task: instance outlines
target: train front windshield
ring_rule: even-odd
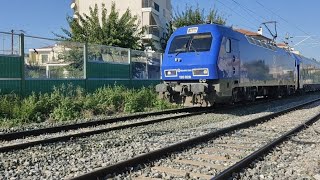
[[[177,36],[172,40],[171,45],[169,49],[169,54],[178,53],[195,52],[199,52],[210,51],[211,46],[212,42],[212,37],[211,33],[202,33],[200,34],[193,34]]]

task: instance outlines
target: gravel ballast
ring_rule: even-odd
[[[292,137],[281,145],[277,147],[265,157],[263,161],[259,161],[252,165],[254,167],[247,169],[241,173],[239,179],[271,179],[301,179],[320,180],[320,123],[319,121],[305,130]]]
[[[290,130],[299,125],[320,112],[320,103],[318,102],[303,109],[275,118],[270,121],[248,129],[237,130],[237,131],[231,134],[220,137],[207,143],[202,144],[184,152],[172,155],[168,158],[160,160],[154,163],[154,165],[132,173],[119,175],[114,178],[119,179],[128,179],[138,177],[158,178],[160,177],[166,179],[185,179],[190,174],[200,174],[211,177],[216,175],[248,155]],[[242,173],[242,179],[264,179],[260,177],[267,177],[266,174],[259,173],[262,167],[266,168],[263,161],[259,165],[255,165],[255,168],[247,171],[244,176]],[[165,167],[171,170],[172,169],[181,170],[187,172],[184,176],[175,176],[159,171],[155,168],[153,168],[158,166]],[[271,173],[275,176],[268,176],[268,179],[292,179],[291,176],[284,176],[283,170],[278,173],[272,166],[268,166],[269,173]],[[311,168],[319,170],[318,165],[314,166],[318,161],[319,164],[319,151],[310,157],[313,161],[308,168],[304,167],[306,169]],[[209,163],[205,166],[198,166],[182,163],[177,163],[177,159],[188,160],[193,162],[198,161],[202,163]],[[217,157],[227,157],[228,160],[225,161],[201,159],[201,155],[206,155]],[[292,163],[286,160],[296,156],[285,156],[280,164],[280,166],[284,169],[290,165],[285,163]],[[251,148],[238,150],[237,148],[230,149],[222,148],[224,144],[227,145],[232,145],[249,147]],[[285,153],[299,151],[304,147],[293,147]],[[301,164],[308,162],[309,157],[304,161],[299,161],[299,163],[304,162]],[[221,149],[216,151],[209,151],[205,149]],[[221,169],[213,168],[220,165]],[[303,174],[299,173],[294,179]],[[303,150],[306,152],[310,150],[308,148]],[[311,141],[311,143],[319,142],[319,140],[316,141]],[[272,158],[270,164],[275,161]],[[200,155],[200,156],[195,158],[194,155]],[[292,172],[297,172],[297,170],[293,170]],[[283,154],[282,150],[279,154]],[[229,151],[232,151],[230,155]]]
[[[224,127],[268,114],[300,103],[302,102],[292,102],[290,103],[285,101],[280,103],[285,105],[271,103],[257,107],[250,107],[246,109],[241,109],[222,114],[206,114],[145,126],[95,135],[87,138],[76,139],[68,142],[51,144],[44,146],[38,146],[14,152],[0,153],[0,179],[8,179],[12,178],[21,179],[60,179],[73,177],[93,170],[97,168],[113,164],[122,160],[125,160],[140,154],[148,152],[193,137],[204,134],[209,131]],[[314,108],[318,113],[320,109]],[[305,101],[311,100],[306,98]]]
[[[20,126],[9,128],[4,128],[0,127],[0,134],[3,133],[15,132],[43,128],[59,126],[63,125],[67,125],[76,123],[80,123],[92,121],[96,121],[104,119],[109,119],[119,117],[127,116],[128,114],[119,114],[121,115],[109,116],[104,115],[100,116],[97,116],[92,118],[82,119],[78,119],[71,121],[53,122],[47,121],[39,123],[35,123],[27,124]],[[252,112],[254,113],[268,109],[274,107],[281,106],[287,104],[294,103],[300,101],[306,101],[314,99],[320,97],[320,93],[311,93],[313,94],[308,94],[304,96],[292,97],[289,98],[267,103],[264,104],[265,109],[263,108],[261,109],[257,108]],[[247,112],[244,110],[240,110],[245,113]],[[142,113],[133,113],[136,114],[144,114]],[[129,114],[131,115],[133,115],[134,114]]]

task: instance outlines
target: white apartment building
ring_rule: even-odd
[[[71,7],[74,11],[79,13],[80,15],[85,14],[89,14],[89,7],[94,7],[96,3],[100,8],[103,2],[110,13],[111,5],[112,1],[114,1],[116,5],[116,9],[121,15],[129,8],[131,11],[132,15],[138,15],[139,27],[146,27],[146,31],[143,37],[144,40],[153,40],[154,43],[157,49],[161,49],[160,41],[167,35],[167,30],[170,22],[172,18],[172,7],[171,0],[72,0]],[[77,15],[74,15],[74,18],[78,18]],[[101,9],[99,13],[101,16]]]

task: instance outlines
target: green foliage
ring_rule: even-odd
[[[120,18],[119,12],[116,11],[116,5],[112,1],[111,10],[108,16],[107,11],[104,4],[102,4],[102,10],[101,19],[99,18],[99,14],[97,3],[94,8],[90,7],[90,15],[84,14],[76,14],[78,17],[78,19],[68,16],[67,19],[71,30],[62,29],[66,36],[62,35],[57,35],[58,37],[68,41],[83,42],[102,45],[115,46],[126,48],[137,49],[141,49],[139,41],[140,41],[143,30],[139,28],[137,21],[138,20],[137,16],[133,16],[128,8]]]
[[[154,102],[156,99],[156,94],[149,88],[143,88],[138,91],[134,90],[133,90],[130,92],[128,94],[125,101],[124,110],[125,112],[129,112],[129,113],[145,111],[146,108],[150,108],[152,107]]]
[[[50,115],[50,117],[57,121],[64,121],[76,119],[80,115],[81,105],[77,101],[73,101],[73,98],[71,97],[65,97],[60,101],[58,105],[53,111]]]
[[[177,105],[175,105],[171,104],[168,100],[161,99],[157,99],[154,103],[154,105],[155,109],[159,110],[163,110],[168,109],[177,108]]]
[[[107,86],[109,87],[100,88],[95,92],[91,95],[89,95],[84,104],[84,108],[88,110],[90,110],[91,109],[94,114],[108,114],[112,113],[121,112],[123,111],[123,106],[125,99],[126,94],[128,90],[126,89],[122,86],[117,86],[113,87]]]
[[[80,71],[82,71],[83,70],[84,58],[83,54],[84,55],[83,49],[82,47],[72,46],[71,44],[69,51],[65,51],[64,54],[64,60],[67,62],[71,62],[70,66],[68,66],[71,71],[76,69]]]
[[[169,25],[167,28],[167,33],[165,37],[161,39],[161,45],[164,51],[166,49],[167,43],[171,35],[173,34],[174,30],[172,20],[171,22],[170,20]]]
[[[198,3],[196,7],[186,5],[184,10],[183,11],[177,10],[174,15],[173,20],[173,21],[169,23],[169,25],[167,29],[167,33],[166,37],[162,38],[161,41],[161,45],[164,50],[165,50],[168,41],[170,37],[174,31],[174,29],[186,26],[201,24],[207,23],[207,22],[224,25],[226,24],[226,18],[219,14],[217,9],[213,8],[209,10],[206,14],[204,9],[200,9]]]
[[[8,95],[0,96],[0,118],[13,118],[13,109],[15,109],[15,105],[16,107],[19,103],[19,97],[13,94]]]
[[[54,91],[51,95],[52,103],[53,107],[52,112],[49,117],[56,121],[65,121],[74,119],[78,117],[82,117],[80,115],[85,99],[85,93],[83,89],[79,87],[75,88],[71,85],[62,85],[62,86],[58,88],[54,87]]]
[[[177,28],[185,26],[200,24],[203,24],[207,22],[224,25],[226,23],[226,19],[221,15],[218,14],[218,10],[214,9],[216,8],[210,9],[208,13],[207,12],[206,14],[204,9],[200,9],[198,3],[196,7],[186,5],[185,10],[181,12],[179,11],[176,12],[174,18],[173,22],[173,26]]]
[[[13,116],[15,118],[20,119],[24,122],[27,123],[31,122],[35,122],[39,121],[41,117],[41,113],[37,110],[40,110],[41,108],[37,102],[37,98],[38,99],[35,94],[32,94],[32,95],[22,100],[20,106],[15,106]]]
[[[17,95],[5,95],[0,98],[0,126],[4,127],[8,127],[26,124],[29,123],[37,123],[49,120],[54,121],[64,121],[73,120],[79,118],[90,118],[95,115],[107,115],[120,113],[124,112],[129,113],[145,111],[156,109],[160,109],[160,110],[173,107],[169,102],[157,99],[157,95],[152,88],[130,89],[120,86],[106,87],[98,89],[93,93],[89,94],[85,93],[84,89],[70,85],[63,85],[59,87],[55,87],[52,93],[38,94],[33,94],[21,100]]]

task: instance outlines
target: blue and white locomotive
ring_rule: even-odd
[[[320,63],[293,53],[284,48],[280,48],[273,44],[271,40],[261,35],[246,33],[242,30],[235,30],[229,27],[213,24],[194,25],[177,29],[170,38],[166,49],[161,67],[161,70],[163,83],[157,85],[156,90],[162,98],[168,98],[170,101],[187,106],[211,106],[216,103],[223,103],[243,101],[251,101],[255,100],[257,96],[274,97],[289,95],[294,93],[298,90],[318,90],[320,86]]]

